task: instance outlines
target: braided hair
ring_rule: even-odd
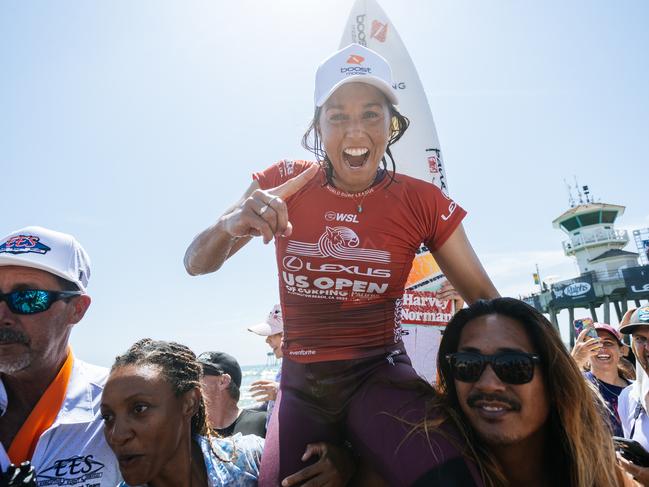
[[[169,382],[176,397],[196,388],[201,391],[198,410],[191,419],[191,436],[198,435],[204,436],[209,435],[209,425],[207,419],[206,406],[202,391],[201,380],[203,373],[202,366],[196,359],[196,355],[187,346],[174,342],[159,341],[148,338],[144,338],[136,342],[123,354],[117,357],[112,367],[111,372],[122,366],[131,365],[155,365],[159,367],[165,379]]]

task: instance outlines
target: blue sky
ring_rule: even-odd
[[[75,234],[92,257],[91,309],[72,335],[76,354],[104,366],[137,339],[145,336],[182,341],[199,352],[208,349],[229,351],[244,364],[264,363],[267,349],[262,339],[244,330],[263,319],[277,299],[273,248],[255,241],[214,275],[190,278],[182,267],[182,254],[194,235],[215,220],[247,187],[252,173],[280,159],[307,156],[298,143],[312,113],[313,76],[318,63],[337,48],[352,0],[116,1],[1,2],[0,9],[0,161],[4,206],[0,234],[34,223]],[[562,234],[550,222],[568,207],[564,178],[589,185],[596,198],[628,207],[619,224],[624,228],[649,227],[649,213],[643,177],[649,165],[646,146],[649,132],[649,3],[642,1],[557,1],[379,0],[409,50],[428,95],[445,159],[451,194],[470,212],[464,224],[477,253],[502,294],[517,296],[533,289],[531,275],[537,262],[542,274],[568,278],[576,274],[576,266],[561,253]]]

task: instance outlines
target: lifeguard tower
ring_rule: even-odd
[[[622,250],[629,242],[628,231],[615,229],[615,223],[618,217],[624,213],[625,207],[620,205],[592,202],[587,194],[587,202],[571,208],[553,221],[553,226],[563,231],[568,235],[569,239],[563,242],[564,253],[568,256],[576,259],[580,274],[594,272],[600,277],[623,277],[618,273],[621,268],[637,266],[638,254]]]
[[[535,293],[524,299],[541,311],[550,315],[552,321],[558,329],[557,314],[564,309],[568,310],[570,323],[575,319],[575,308],[588,308],[593,320],[598,322],[597,309],[603,305],[603,322],[610,323],[610,305],[613,304],[619,321],[628,308],[627,300],[632,300],[639,306],[640,300],[649,297],[649,286],[645,288],[644,282],[649,279],[649,266],[638,266],[638,253],[623,250],[630,240],[627,230],[619,230],[615,228],[616,220],[624,213],[625,207],[620,205],[596,202],[591,198],[588,186],[582,186],[581,191],[577,185],[578,205],[574,199],[570,190],[570,208],[553,221],[553,226],[563,231],[569,238],[562,243],[565,255],[576,259],[580,275],[572,279],[552,283],[549,288],[544,284],[540,293]],[[570,324],[570,343],[574,343],[574,330]]]

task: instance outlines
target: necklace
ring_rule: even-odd
[[[376,176],[369,185],[365,189],[361,191],[356,193],[352,193],[344,192],[335,188],[330,188],[335,193],[340,196],[353,199],[356,204],[356,209],[357,213],[363,213],[363,208],[362,204],[366,196],[373,192],[375,184],[382,179],[380,171],[379,171]]]
[[[374,188],[370,187],[360,193],[352,194],[352,197],[356,203],[356,210],[358,213],[362,213],[363,211],[362,203],[367,195],[373,192],[373,189]],[[360,195],[360,199],[356,199],[358,195]]]

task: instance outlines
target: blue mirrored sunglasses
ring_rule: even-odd
[[[20,290],[7,293],[0,293],[0,302],[4,301],[12,313],[26,315],[40,313],[49,309],[53,303],[60,300],[69,298],[83,294],[79,291],[60,291],[38,290]]]

